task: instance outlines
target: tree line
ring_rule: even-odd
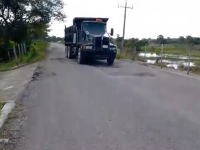
[[[1,58],[3,54],[2,53],[6,51],[11,45],[12,42],[20,44],[25,42],[30,44],[33,40],[38,39],[45,39],[48,35],[50,24],[52,20],[63,21],[66,17],[66,16],[63,11],[64,5],[64,3],[60,0],[0,0],[0,58]]]
[[[64,38],[63,37],[49,36],[45,39],[49,42],[61,42],[62,43],[63,42],[64,44]]]
[[[158,35],[156,39],[150,39],[152,38],[144,39],[146,38],[141,39],[135,38],[125,39],[124,44],[125,47],[128,48],[132,48],[136,47],[139,51],[143,46],[151,44],[158,44],[156,45],[165,44],[185,44],[183,45],[190,44],[199,45],[200,43],[200,39],[199,37],[185,36],[187,37],[181,36],[178,38],[172,38],[168,37],[166,38],[162,35]],[[111,41],[112,43],[116,44],[118,48],[121,48],[122,36],[121,38],[118,34],[117,37],[118,38],[112,38]]]

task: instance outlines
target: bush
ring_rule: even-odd
[[[31,49],[25,54],[19,58],[19,62],[20,64],[29,63],[33,63],[41,60],[45,58],[46,56],[46,51],[49,45],[48,43],[44,42],[36,42],[34,46],[34,44],[31,44],[29,48]],[[18,62],[14,59],[12,59],[12,60],[6,63],[0,64],[0,71],[5,71],[9,70],[17,65]]]
[[[37,42],[35,43],[30,45],[30,51],[20,59],[21,61],[27,63],[31,63],[42,60],[43,59],[46,57],[46,51],[49,45],[48,43],[42,42]]]
[[[116,58],[117,59],[127,59],[126,55],[117,53]]]

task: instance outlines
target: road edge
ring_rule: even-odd
[[[38,66],[38,62],[36,62],[33,71],[29,77],[28,80],[27,79],[21,91],[17,94],[16,98],[5,103],[4,107],[1,109],[0,120],[0,130],[4,125],[4,124],[6,121],[9,115],[12,111],[15,108],[16,104],[15,102],[21,99],[25,90],[27,89],[29,83],[32,79],[33,75],[36,70]]]
[[[163,67],[162,69],[158,66],[152,64],[148,64],[145,62],[139,61],[135,61],[128,59],[117,59],[119,60],[131,62],[134,62],[138,64],[138,65],[142,65],[153,69],[159,69],[160,71],[169,73],[182,76],[192,79],[200,80],[200,76],[192,73],[191,72],[188,76],[186,71],[177,70],[172,68]]]

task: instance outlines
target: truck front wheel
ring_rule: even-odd
[[[83,64],[84,63],[84,59],[82,54],[80,50],[80,49],[79,47],[78,54],[78,62],[79,64]]]
[[[113,65],[114,61],[114,58],[108,58],[107,61],[108,66],[109,65]]]

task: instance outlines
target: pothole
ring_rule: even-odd
[[[66,58],[50,58],[50,60],[56,60],[62,63],[66,62]]]
[[[151,73],[137,73],[133,74],[134,76],[147,77],[152,77],[157,76],[155,74]]]
[[[124,73],[118,72],[114,72],[109,75],[114,76],[122,76],[127,77],[125,76],[130,77],[135,77],[133,76],[140,77],[155,77],[156,75],[152,73]]]
[[[44,69],[40,66],[38,66],[34,72],[32,78],[31,82],[32,81],[35,81],[39,79],[40,78],[42,74]]]

